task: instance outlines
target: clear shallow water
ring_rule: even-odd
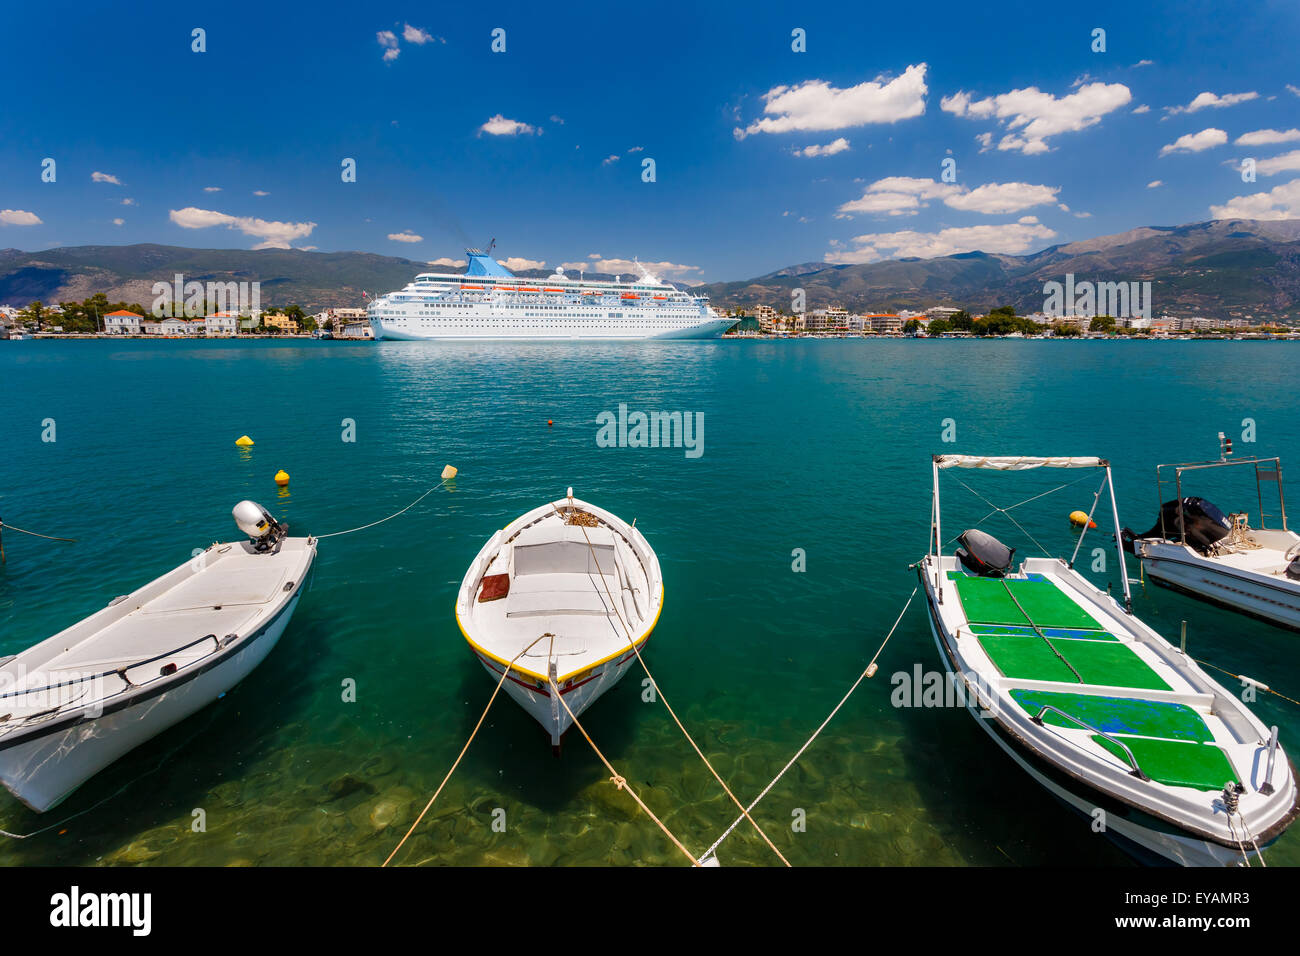
[[[1259,442],[1237,452],[1283,455],[1293,503],[1300,427],[1294,412],[1295,345],[1267,343],[851,341],[427,346],[419,343],[27,342],[0,346],[0,518],[31,530],[78,538],[72,546],[7,533],[0,582],[0,654],[16,653],[185,560],[193,548],[236,537],[229,508],[249,496],[291,523],[293,533],[329,533],[373,521],[411,502],[451,462],[461,475],[404,516],[375,529],[322,541],[314,579],[278,647],[261,667],[222,700],[118,762],[49,814],[36,815],[0,794],[0,827],[24,834],[106,801],[53,833],[0,845],[5,864],[378,864],[386,857],[454,760],[493,688],[457,632],[451,606],[464,569],[493,530],[566,488],[639,524],[665,571],[666,605],[645,657],[704,751],[743,799],[758,793],[820,722],[870,658],[916,581],[907,566],[925,550],[932,452],[1102,454],[1115,465],[1121,518],[1141,531],[1155,519],[1154,465],[1214,456],[1218,430],[1240,436],[1242,418],[1255,419]],[[880,666],[755,814],[795,865],[1126,864],[1127,858],[1036,787],[961,710],[892,708],[892,672],[940,668],[922,607],[913,603]],[[680,863],[680,854],[612,785],[583,740],[571,734],[558,761],[533,720],[502,696],[456,774],[399,860],[453,865]],[[660,706],[643,703],[634,673],[582,718],[599,746],[688,848],[702,852],[736,813]],[[1300,697],[1295,636],[1152,587],[1136,593],[1137,613],[1172,639],[1187,618],[1193,654]],[[597,448],[596,415],[623,402],[633,409],[705,413],[704,456],[692,461],[679,449]],[[1074,547],[1064,515],[1092,504],[1092,478],[1014,512],[1049,549]],[[1076,472],[961,479],[1002,506],[1076,478]],[[774,862],[764,843],[741,826],[720,851],[724,865]],[[946,537],[989,510],[945,479]],[[1264,694],[1255,710],[1300,749],[1300,709]],[[1257,508],[1246,473],[1235,490],[1201,489],[1229,508]],[[1278,842],[1269,862],[1300,862],[1300,829]],[[1033,543],[997,518],[983,526],[1029,555]],[[791,572],[792,549],[806,549],[807,572]],[[356,420],[356,443],[342,442],[343,418]],[[286,495],[271,480],[281,467],[293,477]],[[45,418],[55,419],[57,442],[40,441]],[[344,679],[356,680],[358,701],[342,701]],[[1097,583],[1119,582],[1113,555]],[[194,809],[205,811],[207,832],[191,832]],[[492,830],[495,809],[505,809],[506,832]],[[796,810],[806,813],[806,832],[791,831]],[[257,444],[247,453],[233,445],[246,432]],[[951,417],[958,441],[939,441]]]

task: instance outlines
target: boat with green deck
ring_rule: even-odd
[[[1029,557],[1013,568],[1015,550],[975,527],[956,537],[961,546],[945,555],[940,518],[940,475],[952,468],[1018,471],[1041,468],[1091,468],[1103,473],[1094,504],[1108,491],[1112,512],[1116,511],[1109,464],[1102,458],[935,456],[929,554],[915,566],[928,603],[932,632],[946,669],[967,710],[1010,757],[1058,799],[1087,816],[1094,827],[1139,856],[1190,865],[1248,865],[1288,827],[1300,810],[1295,774],[1273,728],[1268,728],[1235,696],[1211,679],[1191,658],[1133,615],[1123,548],[1115,537],[1124,602],[1097,588],[1062,557]],[[985,501],[1024,531],[1009,511]]]

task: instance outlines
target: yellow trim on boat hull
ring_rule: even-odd
[[[660,590],[660,601],[654,621],[639,639],[626,645],[617,651],[589,665],[585,665],[581,670],[563,674],[557,674],[557,682],[567,681],[588,673],[598,667],[626,653],[635,645],[638,648],[643,645],[656,627],[663,608],[665,590],[661,579]],[[458,598],[454,606],[454,613],[459,630],[473,650],[511,670],[540,681],[549,682],[549,676],[537,673],[500,657],[484,648],[470,637],[459,615]]]

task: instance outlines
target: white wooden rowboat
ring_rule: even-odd
[[[547,730],[554,748],[576,717],[619,680],[632,666],[654,627],[662,607],[663,585],[658,559],[640,531],[609,512],[573,497],[571,488],[565,498],[531,510],[491,537],[469,567],[459,591],[456,607],[457,622],[474,655],[496,682],[505,675],[504,689]],[[557,686],[567,709],[551,690]]]

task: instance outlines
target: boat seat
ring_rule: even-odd
[[[585,540],[552,540],[533,544],[515,544],[513,550],[514,581],[530,575],[571,574],[584,574],[611,573],[615,570],[614,543],[598,544],[593,540],[591,547]]]
[[[588,586],[581,590],[557,590],[551,589],[529,592],[515,592],[507,599],[506,618],[564,615],[609,616],[612,612],[608,605],[608,599]]]

